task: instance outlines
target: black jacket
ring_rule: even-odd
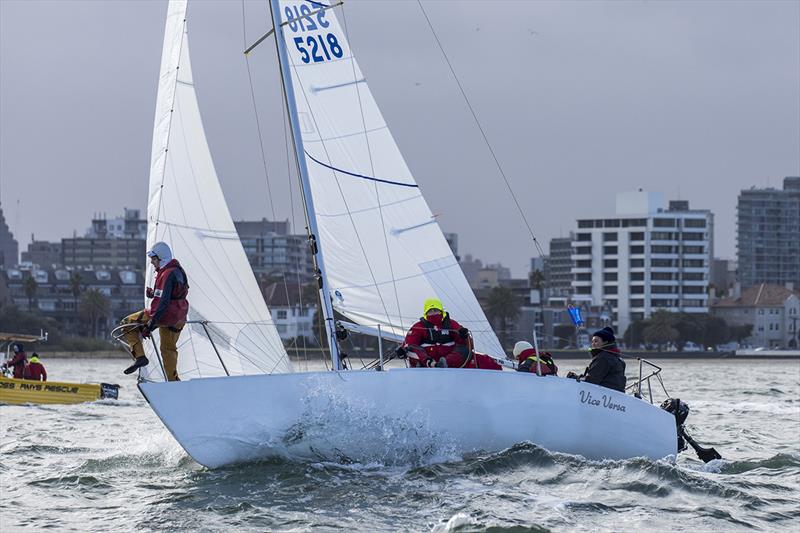
[[[626,383],[625,370],[626,365],[623,359],[613,352],[603,351],[594,356],[591,362],[579,380],[599,385],[605,387],[624,392]]]

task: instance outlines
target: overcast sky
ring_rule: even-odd
[[[800,174],[800,1],[676,2],[504,2],[428,1],[423,4],[516,194],[546,252],[549,238],[568,234],[578,218],[612,216],[616,192],[639,188],[690,201],[691,207],[711,210],[716,215],[715,256],[735,258],[735,205],[741,188],[780,186],[783,176]],[[165,1],[0,1],[0,201],[7,220],[24,251],[33,232],[37,239],[54,240],[85,231],[93,213],[121,214],[123,207],[145,208],[155,99],[166,8]],[[521,276],[536,251],[416,1],[345,1],[344,13],[351,45],[398,144],[444,230],[458,232],[461,254],[471,253],[487,262],[500,261]],[[188,17],[195,82],[210,146],[234,219],[292,218],[274,44],[267,40],[252,55],[250,65],[264,139],[271,199],[260,153],[243,48],[271,27],[265,1],[245,3],[244,31],[241,1],[190,1]]]

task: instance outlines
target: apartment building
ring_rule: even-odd
[[[615,217],[578,220],[572,243],[572,285],[574,302],[599,306],[605,305],[613,309],[612,321],[619,335],[623,334],[631,322],[650,317],[655,310],[662,309],[673,312],[708,313],[708,289],[711,261],[713,257],[713,215],[709,210],[690,210],[688,201],[671,201],[666,207],[661,194],[639,191],[617,194]]]

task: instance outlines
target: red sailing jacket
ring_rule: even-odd
[[[20,379],[24,379],[25,373],[25,369],[27,365],[27,357],[25,352],[17,352],[12,359],[6,362],[7,366],[13,367],[13,378]]]
[[[149,315],[158,326],[176,326],[185,322],[188,314],[188,302],[186,298],[189,286],[186,274],[176,259],[173,259],[164,266],[158,269],[154,285],[154,297],[150,306]],[[164,295],[165,289],[169,289],[169,294]]]
[[[529,348],[521,352],[518,357],[518,361],[521,365],[529,359],[531,363],[528,371],[532,373],[537,373],[537,355],[535,349]],[[547,375],[557,375],[558,368],[553,361],[549,353],[543,351],[541,358],[541,370],[542,376]]]
[[[44,365],[40,363],[35,363],[33,362],[28,365],[27,369],[28,375],[26,379],[37,381],[47,381],[47,374]]]
[[[412,326],[406,336],[404,342],[404,346],[414,345],[422,347],[430,357],[437,361],[442,357],[446,356],[451,353],[456,345],[466,345],[466,340],[461,338],[458,331],[462,326],[454,320],[450,318],[448,313],[445,313],[441,321],[441,325],[437,325],[423,318]]]

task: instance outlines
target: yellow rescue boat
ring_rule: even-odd
[[[46,381],[48,382],[9,378],[0,376],[0,404],[72,404],[95,401],[99,399],[117,399],[119,385],[102,383],[98,384],[74,383]]]

